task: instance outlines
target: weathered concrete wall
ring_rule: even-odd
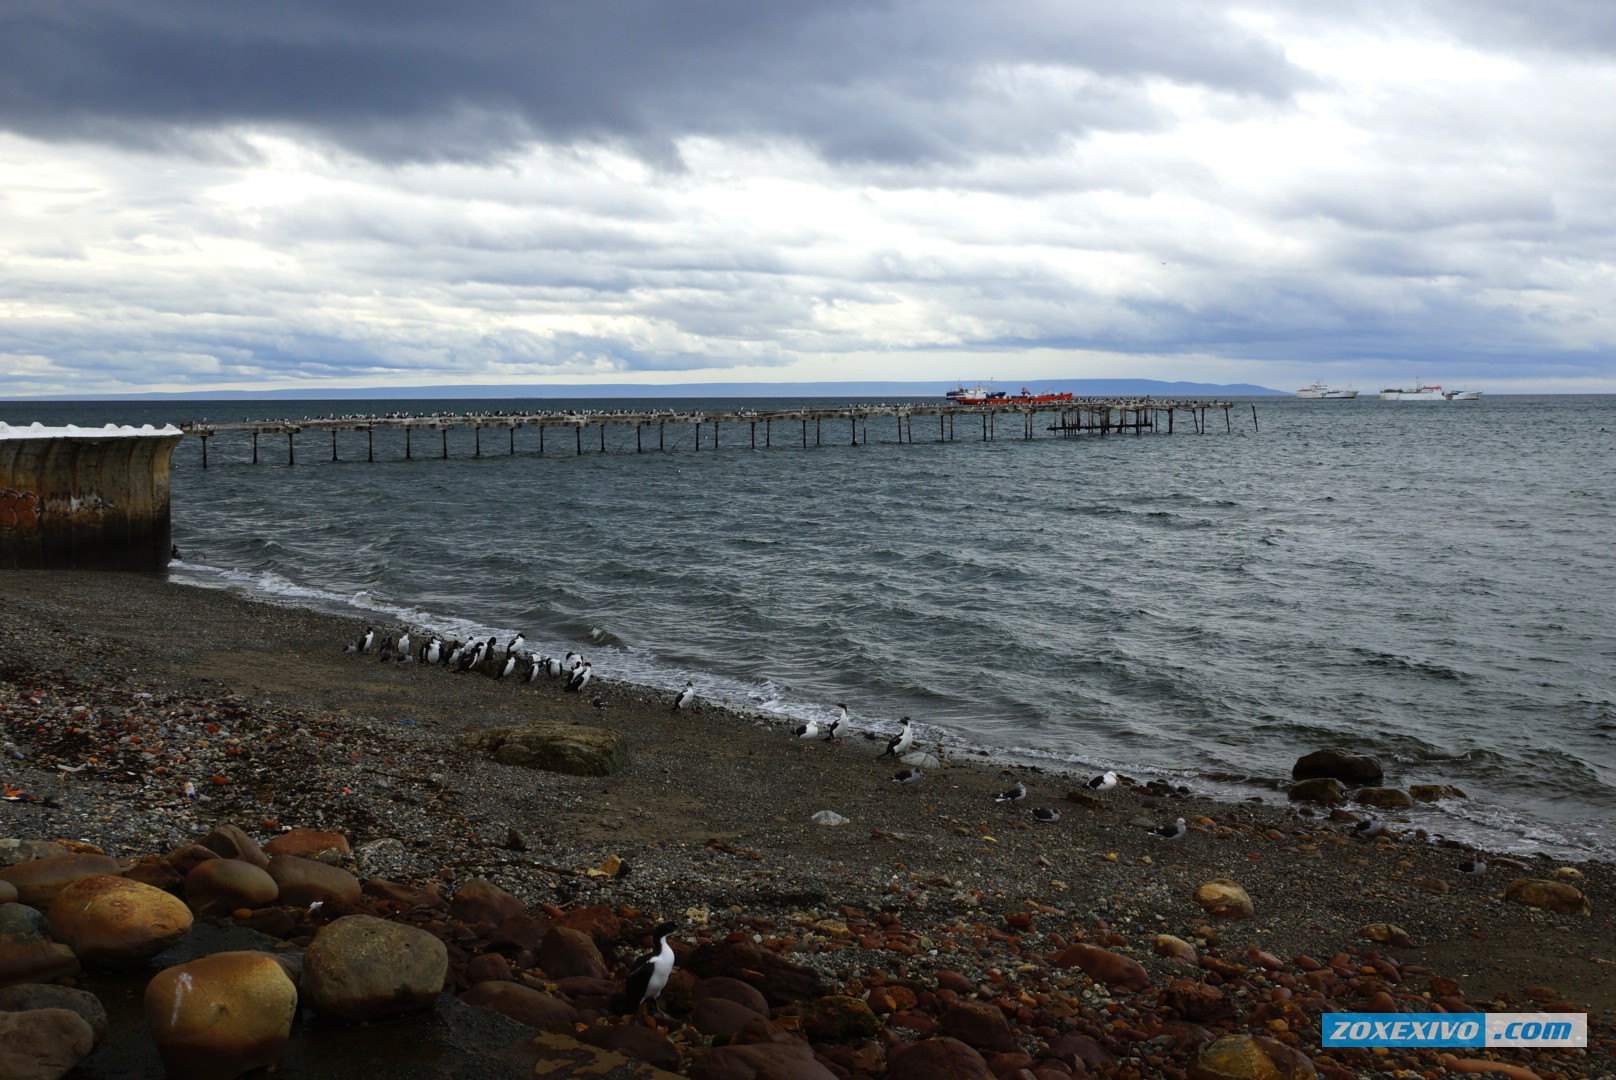
[[[171,552],[170,467],[172,454],[183,435],[176,429],[11,428],[0,424],[0,567],[154,570],[165,568]]]

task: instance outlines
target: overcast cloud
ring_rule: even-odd
[[[745,0],[563,4],[534,0],[290,2],[7,0],[0,24],[0,397],[121,390],[503,383],[1138,377],[1294,387],[1317,378],[1371,389],[1421,378],[1492,391],[1615,391],[1616,9],[1605,2],[1175,3],[904,0],[777,5]]]

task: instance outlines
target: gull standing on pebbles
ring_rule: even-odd
[[[816,720],[810,719],[805,723],[797,727],[794,732],[795,737],[801,739],[809,739],[817,737],[820,732],[820,728]]]
[[[1457,869],[1462,876],[1473,879],[1479,879],[1485,875],[1487,868],[1485,861],[1479,856],[1469,859],[1459,862]]]
[[[1179,817],[1172,824],[1164,825],[1149,830],[1151,836],[1167,840],[1181,840],[1188,831],[1184,817]]]

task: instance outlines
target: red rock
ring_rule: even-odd
[[[892,1057],[887,1072],[887,1080],[996,1080],[983,1059],[973,1048],[956,1039],[944,1037],[925,1040],[915,1044]]]
[[[991,1072],[1001,1080],[1005,1080],[1006,1073],[1012,1073],[1018,1070],[1030,1070],[1034,1063],[1033,1057],[1024,1050],[1016,1050],[997,1053],[987,1060],[986,1064]]]
[[[968,995],[974,993],[975,987],[968,979],[953,970],[943,970],[936,973],[936,981],[940,990],[948,990],[960,995]]]
[[[996,1006],[975,1002],[961,1002],[948,1009],[941,1018],[940,1031],[946,1037],[958,1040],[979,1051],[1002,1052],[1014,1050],[1017,1044],[1004,1013]]]
[[[608,972],[604,961],[590,936],[580,931],[561,927],[552,927],[543,939],[539,951],[539,965],[552,980],[575,976],[587,976],[593,978],[605,978]]]
[[[483,878],[472,878],[463,884],[456,892],[450,903],[450,915],[472,927],[484,926],[491,927],[498,925],[509,917],[525,914],[525,906],[520,899]]]
[[[618,941],[622,935],[621,921],[608,905],[598,904],[573,909],[556,921],[556,925],[578,930],[590,935],[597,944],[607,944]]]
[[[724,998],[710,997],[697,1002],[689,1023],[703,1034],[712,1037],[734,1038],[750,1021],[759,1018],[760,1014],[747,1006]]]
[[[794,1040],[784,1042],[738,1043],[695,1054],[687,1074],[693,1080],[838,1080],[836,1075],[815,1059],[812,1049],[805,1042]]]
[[[94,1039],[91,1027],[79,1013],[65,1008],[45,1008],[28,1011],[0,1013],[0,1068],[4,1068],[7,1080],[58,1080],[92,1052]]]
[[[279,895],[279,887],[267,871],[243,860],[223,858],[211,853],[208,860],[198,863],[186,874],[183,887],[186,901],[197,913],[210,914],[228,913],[239,908],[257,908],[273,903]]]
[[[698,1002],[711,998],[719,998],[737,1003],[766,1018],[771,1014],[768,1004],[762,993],[752,986],[737,979],[720,976],[702,981],[693,988],[692,997]]]
[[[489,948],[515,952],[537,952],[541,947],[544,940],[552,925],[546,920],[523,914],[519,914],[505,919],[486,933],[485,940]]]
[[[350,906],[357,904],[362,894],[357,877],[341,868],[294,856],[279,855],[270,857],[267,870],[280,888],[279,903],[302,907],[314,902],[329,903]]]
[[[1215,1022],[1231,1019],[1235,1013],[1234,1003],[1220,990],[1205,983],[1183,978],[1172,979],[1161,995],[1161,1003],[1175,1012],[1181,1019],[1198,1022]]]
[[[782,1005],[823,996],[825,992],[823,979],[818,973],[794,964],[761,947],[747,938],[737,942],[704,942],[683,959],[681,966],[702,978],[725,976],[736,978],[757,988],[772,1005]]]
[[[21,862],[0,870],[0,878],[15,887],[19,902],[41,910],[46,909],[59,891],[79,879],[93,875],[120,875],[120,866],[115,860],[103,855],[85,854],[67,854]]]
[[[464,980],[467,986],[475,986],[479,983],[493,981],[515,981],[515,974],[508,960],[503,955],[496,953],[486,953],[475,957],[466,964],[464,971]]]
[[[269,855],[287,855],[307,858],[334,865],[352,854],[348,839],[340,833],[303,828],[295,828],[270,840],[262,849]]]
[[[162,860],[182,879],[186,876],[198,865],[204,862],[218,859],[222,856],[199,844],[190,844],[169,852]]]
[[[248,862],[262,869],[268,869],[269,857],[251,837],[238,827],[230,824],[220,824],[201,840],[200,844],[225,858],[233,858]]]
[[[77,974],[80,970],[79,960],[68,946],[49,942],[39,934],[0,934],[0,987],[22,984],[51,981],[58,978]]]
[[[186,936],[193,923],[193,915],[182,901],[167,892],[114,875],[92,875],[80,878],[58,891],[46,911],[53,937],[73,949],[75,955],[85,964],[134,964],[154,956]]]
[[[640,1024],[623,1024],[601,1027],[593,1027],[581,1033],[578,1037],[581,1041],[600,1048],[612,1051],[667,1071],[677,1071],[681,1063],[680,1051],[669,1037],[659,1030]]]
[[[913,1032],[919,1037],[929,1037],[938,1030],[938,1021],[922,1013],[910,1010],[905,1010],[891,1015],[887,1020],[889,1027],[900,1028]]]
[[[533,1029],[571,1034],[579,1015],[576,1008],[560,998],[515,982],[486,981],[478,984],[460,996],[461,1002],[491,1009]]]
[[[361,887],[363,894],[401,907],[406,910],[424,907],[431,908],[446,907],[448,903],[436,890],[418,888],[378,878],[364,880]]]
[[[1072,1033],[1059,1036],[1049,1043],[1046,1052],[1048,1057],[1066,1060],[1070,1057],[1086,1066],[1093,1066],[1099,1069],[1108,1069],[1117,1063],[1115,1056],[1092,1038]]]
[[[1383,990],[1379,990],[1372,994],[1362,1006],[1362,1011],[1382,1013],[1399,1011],[1396,1001],[1391,994]]]
[[[1142,966],[1130,958],[1094,946],[1078,943],[1072,945],[1052,959],[1055,967],[1066,968],[1077,967],[1098,982],[1132,991],[1140,991],[1149,986],[1149,977]]]

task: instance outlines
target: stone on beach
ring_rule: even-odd
[[[629,760],[627,742],[621,734],[610,728],[553,721],[534,721],[528,723],[471,733],[459,739],[461,746],[491,751],[495,760],[501,763],[579,776],[604,776],[616,773],[627,767]]]
[[[1362,788],[1355,793],[1355,800],[1362,805],[1396,809],[1409,808],[1414,805],[1414,800],[1407,792],[1397,788],[1368,786]]]
[[[540,967],[551,980],[579,976],[602,979],[608,975],[608,970],[601,953],[590,936],[582,931],[560,926],[550,928],[540,943],[538,958]]]
[[[1331,777],[1353,785],[1376,785],[1382,782],[1384,774],[1378,758],[1337,747],[1315,751],[1301,757],[1293,764],[1292,779],[1297,781],[1323,777]]]
[[[148,984],[144,996],[145,1017],[168,1075],[176,1080],[223,1080],[276,1063],[286,1050],[298,1001],[297,989],[282,964],[267,952],[229,951],[210,955],[160,971]]]
[[[228,913],[239,908],[258,908],[275,902],[279,894],[279,887],[268,871],[243,860],[231,858],[216,858],[198,864],[185,876],[183,887],[186,901],[197,913],[208,914]]]
[[[200,841],[201,845],[215,852],[224,858],[238,859],[266,869],[269,863],[269,856],[249,835],[233,824],[224,823],[217,826]]]
[[[1315,777],[1295,783],[1288,790],[1288,800],[1294,802],[1306,801],[1333,807],[1345,806],[1349,800],[1348,789],[1341,781],[1332,777]]]
[[[421,1009],[431,1004],[443,988],[448,971],[448,955],[444,943],[424,930],[364,915],[350,915],[337,919],[321,928],[305,952],[302,988],[308,1006],[333,1019],[355,1022]]]
[[[68,1009],[77,1013],[89,1024],[97,1044],[106,1036],[109,1021],[105,1008],[95,995],[74,987],[52,984],[26,983],[0,989],[0,1012],[25,1012],[46,1008]]]
[[[499,981],[484,981],[459,996],[462,1002],[493,1010],[533,1029],[571,1034],[579,1017],[578,1008],[556,996],[519,983]]]
[[[78,1012],[63,1008],[44,1008],[21,1012],[0,1012],[0,1075],[9,1080],[59,1080],[91,1053],[95,1041],[91,1026]]]
[[[989,1052],[1004,1052],[1016,1048],[1016,1039],[1003,1012],[996,1006],[980,1002],[962,1001],[953,1005],[942,1015],[939,1030],[944,1037],[957,1039],[978,1051]]]
[[[1252,917],[1254,909],[1250,896],[1242,886],[1228,878],[1215,878],[1201,885],[1196,891],[1193,898],[1198,905],[1216,917],[1230,919],[1244,919]]]
[[[43,982],[76,974],[82,969],[79,960],[69,946],[49,941],[39,933],[13,933],[0,936],[0,987],[28,983]]]
[[[314,902],[334,902],[350,906],[358,902],[362,892],[358,878],[346,870],[317,861],[289,855],[276,855],[269,858],[267,872],[279,887],[279,903],[304,906]]]
[[[974,1049],[958,1039],[947,1037],[923,1040],[901,1051],[892,1059],[887,1072],[888,1080],[994,1080],[994,1076],[983,1057]]]
[[[1581,890],[1563,881],[1543,879],[1514,879],[1506,886],[1504,897],[1508,901],[1553,912],[1587,915],[1592,913],[1591,906]]]
[[[184,937],[192,927],[194,916],[182,900],[162,890],[116,876],[102,874],[80,878],[57,893],[46,912],[53,938],[70,947],[83,964],[134,964],[158,954]]]
[[[474,877],[462,884],[449,902],[449,915],[473,928],[493,928],[511,917],[525,914],[525,906],[520,899],[484,878]]]
[[[1193,966],[1198,963],[1199,957],[1196,948],[1188,942],[1172,934],[1160,933],[1155,935],[1153,942],[1154,951],[1159,956]]]
[[[1430,803],[1449,798],[1465,799],[1468,797],[1464,791],[1450,785],[1440,784],[1411,784],[1408,789],[1410,795],[1413,800],[1420,803]]]
[[[0,871],[0,879],[11,883],[15,888],[20,902],[39,909],[46,908],[59,891],[81,878],[94,875],[116,875],[120,873],[120,863],[104,855],[84,854],[63,854],[16,863]]]
[[[303,828],[295,828],[274,838],[262,847],[268,856],[288,855],[306,858],[332,865],[338,865],[353,853],[348,841],[341,833]]]
[[[1314,1065],[1306,1056],[1286,1045],[1265,1037],[1240,1034],[1224,1036],[1205,1044],[1197,1051],[1189,1072],[1190,1080],[1304,1080],[1318,1075]]]
[[[1077,967],[1091,978],[1110,987],[1136,991],[1145,989],[1149,984],[1149,975],[1136,960],[1099,947],[1077,942],[1056,955],[1051,962],[1058,968]]]
[[[18,899],[18,893],[16,887],[10,882],[0,878],[0,905],[15,903]]]
[[[862,998],[834,993],[797,1006],[795,1012],[801,1022],[803,1031],[813,1042],[860,1042],[875,1037],[881,1029],[881,1022]]]

